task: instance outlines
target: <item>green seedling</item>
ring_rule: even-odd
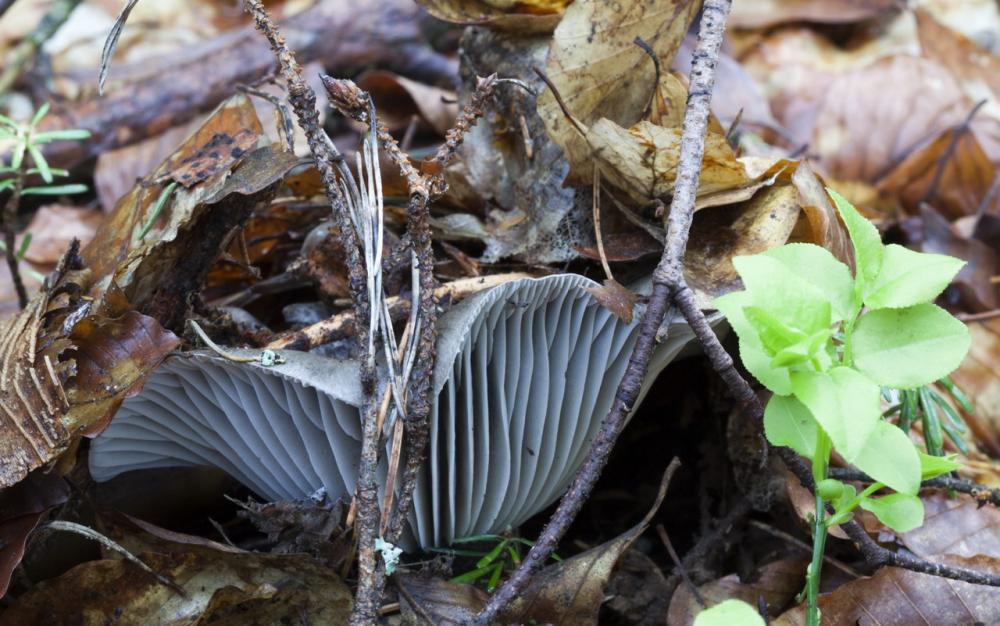
[[[953,459],[942,457],[943,433],[956,440],[962,422],[942,397],[927,386],[938,381],[964,407],[968,402],[945,377],[962,363],[971,343],[967,327],[933,302],[965,263],[953,257],[915,252],[899,245],[883,245],[878,230],[841,196],[830,191],[851,237],[857,266],[854,273],[827,250],[811,244],[788,244],[757,255],[733,258],[746,289],[719,297],[714,304],[725,315],[738,336],[740,356],[747,370],[773,393],[764,413],[765,434],[772,444],[789,447],[811,461],[816,488],[813,553],[806,580],[807,624],[820,625],[817,602],[821,564],[828,527],[850,520],[857,506],[872,512],[882,523],[902,533],[923,524],[923,504],[917,496],[921,480],[952,471],[959,466]],[[853,486],[826,478],[832,450],[876,481],[858,494]],[[904,432],[920,417],[929,454],[920,453]],[[900,398],[898,406],[882,413],[882,389]],[[899,412],[898,426],[886,419]],[[828,503],[834,514],[825,514]]]
[[[477,558],[474,568],[451,579],[453,583],[473,584],[485,580],[488,593],[494,591],[499,584],[504,573],[514,569],[521,564],[522,551],[526,546],[529,550],[534,543],[526,539],[508,534],[500,535],[488,534],[468,537],[455,540],[456,544],[492,542],[493,547],[485,551],[448,548],[450,549],[431,549],[434,551],[457,556]],[[563,560],[554,553],[551,557],[555,562]]]

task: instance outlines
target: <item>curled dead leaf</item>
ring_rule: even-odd
[[[614,3],[595,0],[578,0],[570,6],[556,29],[545,66],[546,73],[571,114],[585,125],[591,125],[603,117],[625,129],[638,122],[647,109],[657,85],[655,68],[647,53],[633,42],[637,36],[648,44],[664,66],[669,66],[700,4],[686,0],[667,0],[653,4],[636,0]],[[591,147],[577,129],[565,116],[551,89],[547,89],[538,97],[537,110],[552,140],[562,149],[571,168],[569,181],[589,182],[590,178]]]
[[[605,308],[626,324],[631,324],[633,316],[633,309],[638,299],[638,295],[612,278],[607,278],[602,286],[584,289],[589,293]]]
[[[416,0],[432,15],[445,21],[466,25],[488,26],[499,30],[517,32],[521,34],[542,34],[551,32],[559,22],[563,10],[573,0],[519,0],[515,2],[507,2],[495,0]]]

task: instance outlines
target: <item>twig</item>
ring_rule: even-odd
[[[493,595],[473,623],[479,626],[487,626],[527,585],[533,573],[541,568],[564,534],[593,488],[623,427],[625,418],[634,405],[651,356],[657,332],[667,311],[671,285],[683,280],[682,266],[700,173],[716,64],[731,0],[705,0],[697,45],[693,58],[689,96],[684,120],[677,180],[670,213],[667,240],[662,257],[653,276],[653,291],[639,327],[638,336],[625,373],[616,393],[612,409],[604,419],[587,455],[567,492],[560,501],[556,511],[517,570]]]
[[[276,55],[282,75],[288,87],[289,101],[305,134],[333,210],[333,220],[338,232],[349,274],[348,284],[356,321],[366,321],[382,313],[371,309],[367,276],[361,258],[361,249],[340,184],[346,185],[348,192],[360,197],[352,175],[332,142],[320,128],[315,94],[302,78],[302,71],[260,0],[245,0],[245,10],[253,17],[257,27],[267,38]],[[358,522],[357,526],[359,591],[352,615],[352,623],[359,624],[374,622],[380,598],[361,593],[375,588],[378,564],[375,543],[380,517],[376,476],[378,462],[380,433],[376,429],[377,403],[374,399],[376,380],[375,368],[367,366],[370,362],[366,341],[357,341],[362,363],[361,381],[364,398],[362,403],[363,431],[357,484]],[[339,181],[335,173],[335,166],[341,175]]]
[[[964,322],[975,322],[986,321],[1000,316],[1000,308],[973,314],[966,314],[960,313],[955,317]]]
[[[20,308],[24,309],[28,303],[27,292],[20,273],[19,262],[16,245],[16,220],[27,168],[26,159],[22,159],[19,169],[15,174],[11,195],[6,202],[0,215],[0,225],[4,238],[4,252],[13,284],[17,294]]]
[[[982,504],[988,503],[994,506],[1000,507],[1000,489],[996,489],[968,480],[955,478],[950,476],[941,476],[926,480],[921,483],[921,488],[938,488],[951,490],[970,495]],[[840,480],[857,481],[871,483],[876,481],[860,471],[848,468],[831,468],[829,471],[830,477]]]
[[[63,25],[81,0],[57,0],[49,9],[32,32],[25,37],[7,57],[6,66],[0,77],[0,94],[6,94],[22,74],[26,66],[36,55],[44,43],[53,36],[58,29]],[[0,6],[0,15],[8,6]]]
[[[592,192],[593,196],[592,205],[593,219],[595,235],[599,256],[607,279],[614,280],[612,272],[606,256],[601,229],[600,206],[600,195],[601,191],[600,176],[600,168],[595,166],[593,170],[593,183]]]
[[[669,555],[675,565],[675,570],[678,571],[682,579],[698,603],[703,608],[708,608],[705,600],[700,591],[691,579],[686,568],[679,558],[675,550],[663,525],[659,523],[656,528],[657,532]]]
[[[156,572],[122,546],[114,541],[93,529],[76,523],[59,520],[52,520],[41,525],[34,531],[53,530],[74,533],[95,541],[109,549],[121,555],[127,560],[153,576],[157,581],[183,597],[187,597],[187,593],[177,584],[165,576]]]

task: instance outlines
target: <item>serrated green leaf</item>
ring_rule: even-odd
[[[917,496],[900,493],[895,493],[878,498],[864,498],[860,503],[861,508],[869,511],[875,515],[882,523],[898,532],[906,532],[923,525],[924,509],[922,502]]]
[[[846,226],[852,242],[855,254],[856,276],[856,282],[861,293],[865,292],[867,285],[873,283],[881,267],[884,250],[878,230],[870,221],[865,218],[844,198],[834,190],[827,188],[827,192],[833,200]]]
[[[885,421],[880,419],[859,454],[849,461],[873,479],[886,485],[898,492],[914,495],[918,492],[921,478],[920,461],[915,446],[901,429]]]
[[[767,439],[773,444],[779,446],[787,446],[799,454],[810,459],[815,456],[818,427],[815,420],[807,407],[794,397],[773,395],[767,404],[764,415],[764,428]]]
[[[765,626],[765,621],[752,606],[740,600],[734,599],[729,599],[698,613],[694,621],[694,626]]]
[[[960,468],[961,464],[956,461],[956,455],[942,456],[934,456],[923,453],[918,450],[921,472],[921,480],[927,480],[954,471]]]
[[[946,288],[965,263],[959,259],[947,255],[920,253],[895,244],[886,246],[879,272],[874,281],[864,290],[864,302],[870,308],[901,308],[932,301]]]
[[[774,368],[770,365],[771,357],[765,350],[756,331],[747,319],[743,309],[750,299],[745,291],[730,293],[715,299],[714,305],[725,317],[737,335],[739,342],[740,359],[746,368],[761,384],[778,395],[787,395],[791,393],[791,384],[788,368]]]
[[[835,449],[850,463],[860,454],[879,421],[881,412],[879,402],[880,394],[879,387],[863,375],[853,369],[845,367],[835,367],[826,372],[792,371],[791,376],[794,395],[808,408],[812,415],[830,438]]]
[[[806,335],[829,328],[832,322],[832,305],[825,294],[801,278],[781,261],[764,255],[734,257],[733,264],[743,280],[750,301],[743,306],[755,306],[765,310],[779,320],[787,327],[802,331]]]
[[[755,329],[765,350],[773,355],[787,347],[797,343],[806,338],[806,334],[799,330],[787,326],[767,310],[756,306],[745,306],[743,310],[747,320]]]
[[[961,363],[969,349],[971,340],[967,326],[934,304],[924,303],[902,309],[882,309],[869,312],[861,317],[852,335],[854,363],[857,368],[878,384],[901,389],[913,389],[933,382],[955,370]]]
[[[794,344],[782,349],[775,354],[770,363],[773,368],[788,367],[808,362],[814,365],[821,371],[828,370],[834,361],[826,349],[832,333],[832,329],[825,329],[804,338]]]
[[[857,314],[859,305],[855,303],[854,282],[848,267],[837,259],[826,249],[813,244],[799,243],[791,243],[767,251],[762,254],[780,261],[793,272],[823,293],[832,305],[833,321],[851,319]]]

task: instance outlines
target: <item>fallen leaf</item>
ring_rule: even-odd
[[[996,101],[1000,96],[1000,58],[974,42],[964,35],[941,23],[929,11],[918,7],[914,12],[917,23],[917,29],[923,56],[944,66],[953,74],[963,90],[972,100],[977,101],[985,97]]]
[[[484,607],[488,599],[487,594],[472,585],[451,582],[435,578],[426,578],[410,575],[400,575],[394,579],[400,591],[400,607],[405,624],[416,626],[423,626],[428,623],[439,625],[459,625],[467,623]]]
[[[648,106],[657,85],[654,65],[647,54],[633,42],[638,36],[649,45],[664,66],[669,66],[698,8],[698,3],[687,0],[668,0],[653,4],[632,0],[610,4],[597,0],[577,0],[567,10],[555,31],[545,66],[546,73],[571,114],[588,127],[604,117],[621,128],[628,128],[638,122]],[[591,147],[573,124],[566,118],[550,87],[538,97],[537,110],[551,138],[563,151],[570,166],[569,182],[588,182],[590,178]]]
[[[602,286],[584,289],[589,293],[605,308],[626,324],[631,324],[633,316],[633,309],[638,299],[636,294],[612,278],[607,278]]]
[[[587,142],[593,150],[593,156],[601,165],[602,174],[607,181],[641,204],[672,194],[677,175],[681,136],[681,128],[665,128],[643,120],[627,130],[607,119],[602,118],[592,125],[587,134]],[[698,192],[706,194],[742,186],[750,181],[744,168],[723,136],[709,132],[706,138]]]
[[[823,168],[838,179],[874,182],[927,140],[964,120],[972,107],[948,71],[936,63],[919,58],[901,55],[881,59],[868,66],[840,75],[828,85],[814,120],[810,152],[817,154]]]
[[[927,202],[950,220],[975,213],[989,190],[994,178],[994,166],[982,149],[974,134],[963,128],[949,128],[939,133],[931,143],[909,154],[885,176],[878,181],[877,186],[880,195],[896,198],[909,215],[918,213],[921,203]]]
[[[989,505],[983,506],[973,498],[964,495],[950,496],[945,492],[936,490],[922,496],[925,511],[923,525],[900,536],[900,540],[908,549],[919,557],[934,560],[938,557],[948,555],[971,558],[979,556],[1000,559],[1000,510]]]
[[[399,130],[407,128],[415,115],[442,137],[453,126],[458,112],[458,104],[454,93],[435,87],[417,82],[387,71],[376,70],[365,72],[354,81],[362,89],[368,92],[375,103],[379,118],[385,123],[390,130]]]
[[[740,599],[755,607],[760,597],[765,600],[772,614],[782,610],[803,587],[805,574],[808,561],[803,560],[785,559],[771,562],[760,567],[752,582],[742,582],[737,574],[732,574],[699,586],[698,590],[708,606],[716,605],[728,599]],[[692,626],[695,618],[702,608],[688,586],[680,585],[671,599],[667,620],[669,626]]]
[[[466,25],[488,26],[499,30],[515,32],[522,34],[542,34],[551,32],[559,22],[563,10],[573,0],[544,0],[509,2],[498,2],[487,0],[417,0],[431,15],[445,21]]]
[[[891,567],[885,567],[876,572],[873,577],[847,583],[831,593],[820,596],[819,603],[824,625],[835,626],[854,626],[858,625],[907,626],[913,624],[951,624],[996,623],[1000,618],[1000,589],[950,580]],[[951,557],[942,560],[956,566],[993,573],[1000,573],[1000,561],[982,556],[973,558]],[[805,625],[804,606],[800,605],[770,623],[777,626]]]
[[[764,28],[784,23],[797,22],[813,22],[835,24],[841,24],[855,22],[882,16],[899,10],[899,4],[894,0],[746,0],[734,3],[729,23],[734,28]]]
[[[957,370],[951,374],[952,379],[963,390],[973,403],[975,420],[969,424],[974,429],[978,421],[982,423],[985,431],[977,435],[986,449],[995,454],[1000,454],[1000,378],[996,365],[1000,360],[1000,317],[967,324],[972,340],[969,354]]]
[[[27,478],[16,485],[0,492],[0,509],[3,513],[0,522],[0,598],[5,595],[14,569],[20,562],[24,554],[28,537],[43,515],[51,509],[64,503],[69,498],[70,492],[68,484],[60,477],[39,471],[29,474]]]
[[[1000,274],[1000,254],[997,247],[964,234],[934,209],[925,205],[919,210],[923,227],[923,238],[920,243],[922,252],[953,255],[967,262],[954,278],[952,284],[958,291],[967,310],[976,311],[986,311],[1000,308],[1000,286],[991,282],[991,277]]]
[[[351,604],[350,593],[346,586],[331,570],[302,555],[233,554],[222,552],[185,551],[181,545],[172,551],[143,553],[135,555],[155,571],[179,584],[187,595],[181,597],[127,560],[111,559],[86,562],[53,579],[42,582],[20,597],[0,615],[0,625],[44,623],[104,624],[111,614],[121,626],[139,626],[147,624],[241,624],[252,614],[257,623],[294,623],[304,620],[316,624],[346,624]]]
[[[36,211],[25,231],[33,236],[25,254],[24,259],[36,265],[54,267],[70,246],[74,238],[84,245],[91,240],[104,217],[100,211],[53,204],[43,206]]]
[[[75,346],[72,352],[78,373],[67,390],[70,406],[66,420],[75,427],[83,429],[88,436],[96,436],[105,428],[117,409],[125,399],[138,392],[147,378],[172,349],[180,345],[180,340],[172,333],[162,328],[155,319],[130,310],[112,318],[102,315],[91,315],[79,321],[74,327],[70,336]]]

